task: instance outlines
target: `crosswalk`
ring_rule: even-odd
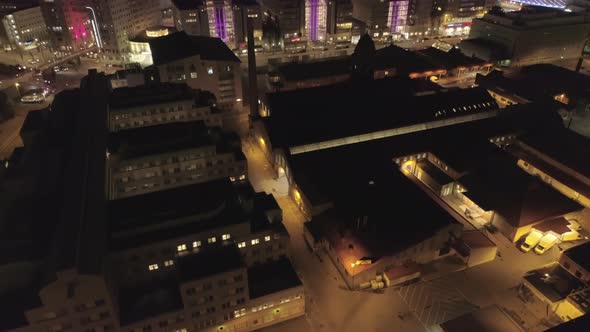
[[[402,287],[396,290],[399,295],[421,323],[427,327],[437,325],[465,314],[474,311],[477,307],[469,302],[452,283],[453,282],[447,277]]]

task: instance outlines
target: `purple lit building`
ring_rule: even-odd
[[[232,8],[232,0],[214,0],[207,2],[207,11],[209,23],[209,32],[210,36],[218,37],[231,47],[235,46],[235,36],[233,15]]]
[[[327,26],[327,0],[305,0],[305,30],[308,41],[313,42],[324,41],[326,40]]]

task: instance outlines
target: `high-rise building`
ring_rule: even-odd
[[[35,6],[30,8],[15,11],[3,17],[2,22],[9,42],[13,48],[28,49],[48,44],[47,37],[47,30],[40,6]]]
[[[276,21],[280,29],[280,34],[283,41],[284,49],[288,52],[297,52],[304,51],[306,47],[306,41],[302,37],[305,30],[305,4],[303,0],[265,0],[260,2],[262,3],[264,9],[267,10],[276,17]]]
[[[328,2],[327,27],[328,41],[338,44],[343,44],[347,45],[351,42],[353,23],[352,17],[353,5],[351,0],[333,0]]]
[[[326,41],[327,33],[328,7],[327,0],[305,0],[305,35],[309,42],[322,42]]]
[[[232,2],[231,0],[215,0],[207,2],[206,7],[209,25],[209,36],[218,37],[231,47],[235,46],[235,35]]]
[[[189,35],[194,35],[209,36],[209,22],[207,10],[204,1],[186,0],[174,0],[172,3],[172,8],[175,26],[178,31],[184,31]]]

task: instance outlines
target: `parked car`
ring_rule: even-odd
[[[520,248],[523,252],[528,252],[538,244],[542,237],[543,237],[544,233],[538,230],[534,229],[527,235],[527,236],[521,245]]]
[[[542,237],[537,245],[534,250],[536,254],[542,254],[553,247],[558,241],[558,236],[552,233],[547,233]]]
[[[35,90],[31,90],[24,94],[21,98],[21,102],[24,103],[41,103],[45,101],[47,93],[44,89],[33,89]]]

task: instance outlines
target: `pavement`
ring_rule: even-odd
[[[523,275],[527,272],[555,261],[561,253],[557,245],[543,255],[521,252],[516,245],[499,233],[487,234],[498,247],[498,256],[494,261],[467,269],[463,265],[451,260],[433,262],[420,282],[398,288],[386,288],[378,293],[348,290],[329,257],[324,253],[313,254],[304,242],[303,233],[304,217],[287,193],[287,185],[284,179],[275,179],[270,165],[257,145],[245,140],[243,149],[248,161],[249,177],[255,190],[272,193],[283,211],[283,222],[291,237],[291,260],[304,285],[307,299],[307,312],[304,317],[266,328],[262,331],[426,331],[431,332],[440,331],[439,323],[492,304],[496,304],[508,311],[528,331],[541,331],[557,323],[556,317],[541,305],[519,295]]]

